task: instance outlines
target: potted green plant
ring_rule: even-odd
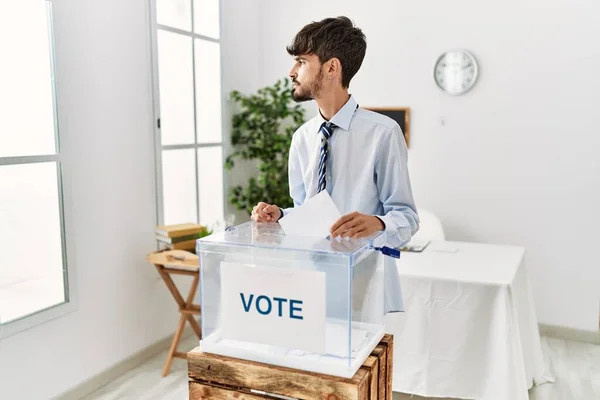
[[[252,209],[260,200],[283,207],[293,206],[289,193],[288,176],[288,157],[292,136],[296,129],[305,122],[305,110],[292,99],[292,89],[288,79],[278,80],[274,85],[259,89],[255,94],[245,95],[237,91],[231,91],[231,97],[240,109],[233,115],[231,139],[235,150],[226,158],[225,169],[229,171],[235,166],[234,159],[256,160],[258,165],[258,176],[250,178],[246,187],[238,186],[230,188],[229,202],[238,209],[251,213]]]

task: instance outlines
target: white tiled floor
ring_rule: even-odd
[[[187,362],[182,359],[174,359],[170,374],[163,378],[162,372],[167,352],[166,350],[149,360],[143,365],[129,372],[102,388],[86,396],[83,400],[90,400],[153,399],[175,399],[179,400],[188,399],[188,389]],[[199,344],[196,336],[192,335],[182,340],[178,348],[180,352],[192,350]]]
[[[600,400],[600,345],[566,341],[561,339],[542,337],[543,349],[547,364],[556,380],[554,384],[545,384],[530,390],[530,400]],[[174,361],[171,374],[165,378],[161,378],[161,370],[165,359],[166,351],[146,363],[86,397],[85,400],[148,399],[166,399],[183,400],[188,398],[187,371],[187,362],[178,358]],[[197,344],[197,339],[193,336],[182,341],[181,350],[192,350]],[[425,398],[395,393],[394,400],[406,399],[421,400]]]

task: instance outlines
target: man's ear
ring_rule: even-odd
[[[339,59],[334,57],[328,61],[329,65],[327,69],[327,75],[328,79],[332,79],[334,77],[341,75],[341,64]]]

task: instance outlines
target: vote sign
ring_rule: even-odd
[[[294,269],[243,265],[235,263],[221,262],[221,326],[223,338],[286,347],[310,352],[325,353],[325,322],[326,318],[325,289],[325,273],[320,271],[310,271]]]

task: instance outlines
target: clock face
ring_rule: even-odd
[[[478,67],[477,62],[474,56],[465,50],[454,50],[442,54],[437,60],[434,71],[434,77],[437,84],[444,91],[452,95],[459,95],[464,93],[472,88],[477,78],[478,72]]]

